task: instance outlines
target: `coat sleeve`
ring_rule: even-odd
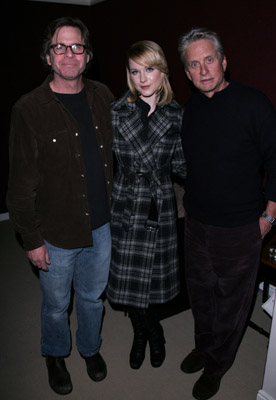
[[[181,133],[182,120],[180,124],[179,122],[179,129],[176,133],[175,147],[173,156],[172,161],[172,174],[177,176],[178,178],[185,179],[187,174],[187,167],[182,145],[181,136],[180,131]],[[181,116],[183,115],[183,111],[182,110]]]
[[[41,246],[44,242],[41,236],[36,218],[35,204],[36,198],[36,189],[39,184],[39,175],[37,163],[38,153],[35,133],[24,117],[21,107],[15,105],[12,111],[11,121],[9,150],[10,160],[10,166],[7,199],[7,205],[9,212],[10,218],[16,231],[21,235],[25,250],[31,250]]]

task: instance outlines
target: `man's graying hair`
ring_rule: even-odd
[[[194,42],[201,39],[209,39],[213,41],[216,49],[218,52],[220,56],[221,60],[223,60],[224,56],[224,51],[223,46],[219,37],[217,33],[206,28],[200,27],[195,27],[197,28],[193,28],[187,32],[182,35],[179,40],[179,44],[178,48],[180,55],[181,60],[183,63],[185,67],[187,67],[186,60],[186,51],[189,45]]]

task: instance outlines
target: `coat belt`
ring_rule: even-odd
[[[148,217],[146,221],[145,226],[148,230],[152,230],[156,231],[158,228],[158,220],[159,210],[161,210],[162,202],[162,187],[160,179],[162,176],[170,174],[170,169],[169,165],[166,165],[161,168],[150,171],[142,171],[120,166],[119,173],[128,179],[128,186],[127,197],[122,222],[124,229],[128,230],[131,226],[131,215],[133,214],[134,200],[134,194],[132,188],[136,181],[137,177],[141,177],[145,179],[149,182],[151,193],[151,200]]]

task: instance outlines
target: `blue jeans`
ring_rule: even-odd
[[[111,246],[110,225],[108,223],[92,231],[93,241],[93,246],[71,249],[58,248],[45,241],[48,248],[50,259],[49,272],[40,270],[40,285],[43,295],[41,315],[42,321],[42,328],[41,351],[42,355],[65,356],[71,352],[71,337],[69,325],[68,308],[70,304],[72,282],[75,291],[76,307],[78,326],[76,337],[76,342],[78,350],[83,356],[88,357],[97,353],[101,344],[101,337],[100,333],[103,310],[103,303],[100,297],[106,287],[110,264]]]

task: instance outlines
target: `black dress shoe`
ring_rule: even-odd
[[[46,356],[46,365],[48,370],[49,384],[53,391],[59,394],[64,395],[70,393],[73,389],[71,380],[70,375],[66,367],[65,362],[63,357]]]
[[[221,378],[221,377],[214,376],[203,373],[196,383],[195,383],[192,394],[195,399],[200,400],[205,400],[209,399],[215,395],[218,391],[220,386]]]
[[[89,376],[92,380],[97,382],[102,380],[106,377],[107,373],[107,371],[106,364],[99,352],[93,356],[87,357],[82,356],[85,360],[87,368],[87,372]]]
[[[205,354],[195,349],[190,353],[188,354],[186,358],[182,362],[180,367],[182,371],[189,374],[189,373],[193,373],[199,371],[204,368],[206,360],[206,358]]]

